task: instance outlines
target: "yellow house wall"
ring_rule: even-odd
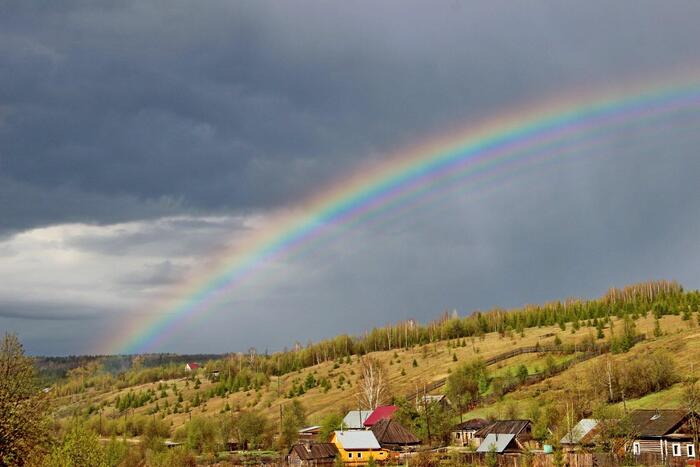
[[[389,451],[384,449],[376,450],[352,450],[346,451],[337,440],[335,435],[333,435],[331,442],[336,445],[343,463],[354,463],[359,464],[368,462],[370,457],[372,457],[377,461],[389,459]],[[358,453],[362,454],[361,458],[358,458]],[[353,453],[351,458],[348,453]]]

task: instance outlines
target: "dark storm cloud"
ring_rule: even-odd
[[[359,164],[468,122],[574,89],[621,84],[639,77],[674,74],[676,69],[697,66],[699,2],[688,1],[563,2],[559,1],[331,2],[216,1],[204,3],[173,1],[65,2],[4,2],[0,10],[0,268],[7,277],[0,284],[0,328],[17,329],[37,353],[87,351],[72,340],[121,323],[127,311],[151,312],[135,303],[158,294],[201,264],[234,238],[255,228],[246,221],[296,201],[343,176]],[[610,286],[657,277],[676,279],[697,288],[700,224],[692,214],[700,211],[697,115],[685,122],[689,137],[679,138],[653,130],[624,133],[606,143],[593,158],[524,170],[511,180],[473,185],[471,190],[444,195],[423,208],[373,226],[360,226],[337,241],[271,266],[230,295],[209,318],[207,335],[182,335],[164,351],[237,351],[250,345],[280,347],[294,341],[365,329],[404,318],[429,319],[448,307],[462,311],[600,293]],[[29,303],[16,298],[37,283],[53,298]],[[61,224],[76,225],[48,232],[27,229]],[[104,320],[77,319],[105,313]],[[41,328],[26,318],[43,319]],[[96,306],[104,300],[110,311]]]
[[[537,2],[517,8],[511,2],[343,3],[212,2],[204,6],[186,2],[139,1],[120,4],[69,2],[48,9],[43,3],[23,2],[7,6],[0,20],[0,84],[3,197],[0,206],[4,229],[54,223],[63,219],[110,222],[196,210],[207,212],[275,205],[299,198],[368,156],[411,142],[445,126],[578,83],[606,81],[684,63],[694,55],[696,2],[675,3],[673,8],[644,2],[622,4]]]

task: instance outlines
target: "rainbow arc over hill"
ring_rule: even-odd
[[[208,267],[173,289],[168,296],[143,308],[143,318],[130,321],[99,346],[104,353],[134,353],[157,350],[180,331],[185,323],[214,309],[217,301],[228,296],[245,279],[271,262],[281,259],[303,248],[311,248],[330,228],[357,223],[370,213],[384,212],[403,200],[422,196],[443,179],[458,179],[460,184],[467,184],[473,178],[515,167],[524,167],[546,154],[556,159],[558,152],[564,153],[568,142],[589,142],[618,127],[644,121],[659,122],[691,112],[695,117],[700,108],[700,72],[695,69],[659,79],[590,91],[574,90],[564,95],[530,106],[511,109],[480,122],[468,124],[458,129],[401,150],[377,163],[363,167],[299,203],[297,207],[272,214],[265,225],[225,250],[217,253]]]

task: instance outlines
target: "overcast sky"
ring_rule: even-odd
[[[272,213],[287,209],[366,163],[453,128],[576,89],[602,87],[700,65],[700,1],[617,1],[304,1],[266,2],[145,0],[121,1],[0,1],[0,330],[15,331],[32,354],[86,353],[100,348],[94,340],[149,311],[147,304],[170,291],[224,247],[257,230]],[[569,297],[597,297],[609,287],[655,278],[677,279],[690,289],[700,287],[700,109],[665,127],[619,131],[589,153],[514,172],[501,179],[460,186],[318,244],[298,256],[268,266],[226,296],[221,304],[154,351],[218,352],[271,349],[411,318],[427,321],[449,308],[464,313],[496,306],[507,307]]]

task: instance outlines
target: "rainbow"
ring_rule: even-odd
[[[534,106],[522,107],[449,132],[440,137],[412,146],[380,161],[363,167],[344,179],[330,185],[294,208],[272,213],[265,224],[224,251],[217,252],[210,264],[171,291],[169,295],[141,310],[141,318],[128,320],[126,325],[99,344],[101,353],[134,353],[157,350],[196,316],[200,318],[243,281],[267,264],[314,246],[332,229],[350,228],[365,219],[381,217],[389,210],[438,190],[436,185],[449,181],[460,186],[466,182],[508,170],[518,170],[547,158],[556,158],[568,153],[587,153],[579,150],[597,139],[611,134],[621,127],[648,124],[650,128],[666,119],[700,110],[700,72],[691,70],[665,78],[635,84],[625,83],[624,87],[590,91],[579,90]]]

